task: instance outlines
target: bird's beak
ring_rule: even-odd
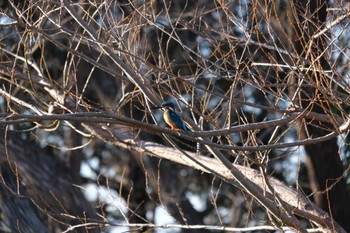
[[[149,109],[161,109],[163,107],[160,106],[156,106],[158,107],[152,107]]]

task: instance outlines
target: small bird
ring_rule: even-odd
[[[157,109],[161,108],[164,112],[163,117],[166,123],[170,126],[172,130],[180,131],[184,133],[188,133],[188,131],[179,113],[175,111],[175,104],[172,102],[165,102],[159,107],[155,107],[151,109]]]

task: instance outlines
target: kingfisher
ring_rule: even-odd
[[[175,111],[175,104],[172,102],[165,102],[159,107],[155,107],[151,109],[159,109],[161,108],[164,112],[163,117],[166,123],[170,126],[172,130],[180,131],[187,134],[189,132],[188,131],[183,120],[181,116],[178,112]]]

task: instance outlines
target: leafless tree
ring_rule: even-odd
[[[0,131],[0,192],[1,230],[6,232],[106,232],[127,227],[131,232],[151,232],[157,228],[179,229],[183,232],[246,231],[261,231],[292,230],[300,232],[350,232],[349,166],[348,131],[350,126],[349,111],[349,23],[350,11],[346,1],[201,1],[125,1],[98,0],[84,1],[10,0],[1,2],[0,29],[1,126]],[[162,111],[154,109],[165,101],[173,101],[190,132],[186,133],[169,129],[162,119]],[[164,209],[176,222],[166,224],[155,223],[163,217],[155,212]],[[200,204],[193,202],[196,197]]]

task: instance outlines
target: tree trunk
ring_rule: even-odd
[[[74,172],[70,171],[58,157],[54,157],[47,154],[42,150],[38,144],[21,140],[20,135],[4,131],[1,127],[0,130],[0,165],[1,169],[0,200],[1,204],[0,209],[2,217],[9,226],[12,232],[60,232],[66,229],[70,226],[91,222],[97,219],[97,215],[85,198],[80,189],[74,185]],[[75,232],[87,232],[85,227],[75,228]],[[99,232],[97,223],[88,232]],[[50,230],[45,229],[45,226],[49,226]]]
[[[350,231],[350,224],[349,220],[350,212],[350,201],[346,186],[346,181],[343,177],[344,170],[339,155],[339,148],[337,144],[337,139],[335,138],[324,143],[305,146],[306,156],[306,165],[310,184],[315,202],[323,209],[329,212],[332,217],[348,231]],[[324,37],[312,38],[312,36],[318,32],[325,26],[327,14],[327,1],[323,0],[309,1],[302,1],[294,0],[291,4],[291,15],[296,15],[294,26],[295,29],[293,37],[294,45],[297,53],[301,56],[305,57],[309,61],[309,65],[318,58],[319,58],[314,65],[323,70],[330,69],[327,53],[323,53],[327,48],[327,42]],[[327,100],[325,93],[315,88],[303,88],[298,104],[305,108],[312,106],[312,111],[319,113],[327,114],[331,111],[330,106],[325,105],[323,100]],[[332,128],[332,125],[323,125],[319,122],[315,121],[304,122],[299,124],[299,135],[301,139],[305,139],[309,137],[318,137],[330,133],[324,128]],[[304,74],[304,78],[313,82],[323,82],[328,79],[322,77],[323,73],[309,72]],[[315,100],[313,104],[302,99],[310,99],[310,96]]]

